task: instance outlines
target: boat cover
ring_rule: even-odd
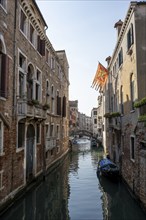
[[[99,163],[101,167],[103,167],[110,164],[113,164],[113,162],[108,159],[102,159],[102,161],[101,159]]]

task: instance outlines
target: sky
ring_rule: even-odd
[[[87,1],[81,0],[64,0],[66,1],[58,0],[36,0],[40,10],[48,26],[46,33],[52,45],[55,50],[65,50],[67,57],[69,65],[69,80],[70,84],[69,89],[69,101],[78,100],[78,108],[79,112],[86,114],[87,116],[91,116],[91,109],[98,106],[97,100],[99,92],[92,88],[91,87],[97,68],[99,62],[107,68],[107,63],[105,60],[108,56],[112,56],[117,40],[117,32],[113,25],[120,20],[124,21],[130,4],[130,0],[96,0],[92,1],[92,0]]]

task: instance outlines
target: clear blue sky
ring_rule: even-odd
[[[91,85],[97,69],[98,61],[102,63],[106,67],[107,64],[105,60],[108,56],[112,56],[117,39],[117,33],[114,27],[115,24],[119,19],[124,20],[128,10],[130,4],[130,0],[118,0],[108,1],[102,0],[90,1],[80,1],[76,0],[72,1],[68,0],[64,1],[60,1],[40,0],[36,0],[37,3],[48,26],[47,35],[53,46],[55,50],[65,50],[66,52],[70,68],[69,69],[69,79],[70,83],[69,92],[69,100],[78,100],[79,110],[82,113],[84,113],[89,116],[91,115],[91,111],[93,107],[97,107],[97,98],[99,94],[95,89],[91,88]]]

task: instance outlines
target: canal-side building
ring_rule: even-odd
[[[97,114],[97,137],[99,141],[103,144],[103,133],[104,129],[103,122],[103,103],[102,98],[103,98],[101,93],[98,97],[98,101]]]
[[[0,2],[0,93],[0,206],[4,205],[8,200],[12,198],[22,189],[35,178],[46,172],[48,168],[63,156],[68,150],[69,110],[68,99],[69,81],[68,77],[69,71],[69,66],[66,55],[65,50],[55,51],[46,34],[47,25],[35,1],[35,0],[28,1],[24,0],[10,1],[4,0]]]
[[[69,104],[69,133],[70,135],[74,135],[79,128],[79,123],[78,108],[78,100],[73,100],[71,101],[70,99]]]
[[[109,74],[108,81],[104,87],[105,107],[104,115],[106,122],[106,148],[110,155],[111,159],[120,165],[123,178],[142,204],[146,209],[146,134],[145,120],[146,108],[145,109],[146,101],[146,61],[146,33],[145,29],[146,19],[146,2],[131,2],[124,21],[119,20],[115,25],[118,37],[114,52],[109,62],[108,66]]]
[[[97,107],[94,107],[91,111],[91,117],[92,123],[92,127],[93,131],[92,129],[93,133],[93,136],[96,137],[98,136],[98,132],[97,121]]]

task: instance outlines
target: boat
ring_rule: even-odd
[[[97,141],[94,139],[92,139],[91,142],[91,147],[97,147]]]
[[[119,167],[109,159],[107,158],[103,159],[101,159],[98,163],[97,169],[97,173],[100,177],[100,175],[106,176],[111,178],[115,178],[119,176]]]

